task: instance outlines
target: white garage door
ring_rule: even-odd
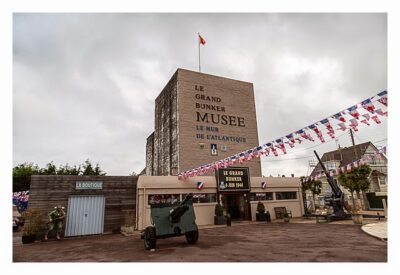
[[[71,196],[68,201],[68,205],[67,214],[65,236],[75,236],[97,234],[103,234],[104,220],[105,196]]]

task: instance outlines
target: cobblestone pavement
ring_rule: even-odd
[[[201,229],[199,241],[196,245],[187,245],[184,237],[179,237],[157,240],[157,249],[153,252],[145,251],[143,243],[139,235],[126,237],[119,234],[95,236],[88,236],[80,238],[70,238],[59,241],[38,242],[31,244],[22,244],[17,233],[14,238],[13,257],[14,262],[387,262],[387,243],[365,234],[360,226],[343,224],[281,223],[251,223],[238,226],[210,228]]]

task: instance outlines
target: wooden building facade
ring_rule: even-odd
[[[30,196],[28,209],[37,209],[43,214],[43,220],[48,220],[47,215],[56,205],[60,205],[64,207],[67,215],[65,226],[67,236],[85,235],[107,233],[119,231],[121,227],[125,222],[126,216],[129,210],[135,218],[136,211],[136,204],[137,176],[71,176],[49,175],[36,175],[31,177]]]

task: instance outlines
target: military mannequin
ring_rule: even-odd
[[[45,235],[44,240],[47,241],[48,239],[48,233],[53,230],[56,230],[56,237],[59,241],[65,217],[64,207],[60,205],[57,206],[53,208],[55,209],[48,214],[49,220],[47,224],[48,228]]]

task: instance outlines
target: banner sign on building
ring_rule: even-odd
[[[76,181],[76,190],[84,190],[91,189],[89,190],[98,189],[103,189],[103,182],[101,181]]]
[[[218,185],[218,191],[222,192],[227,191],[246,191],[250,190],[249,185],[249,177],[248,168],[246,167],[242,167],[238,168],[233,168],[219,169],[217,173],[218,182],[217,187]]]

